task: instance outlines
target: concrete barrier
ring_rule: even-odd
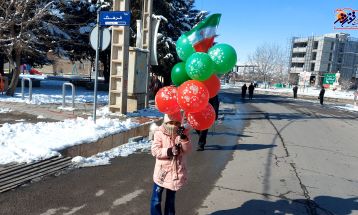
[[[89,143],[85,143],[78,145],[70,147],[60,151],[62,156],[74,157],[76,156],[89,157],[98,153],[109,150],[113,148],[121,145],[127,143],[129,139],[135,137],[140,136],[147,137],[149,133],[150,127],[152,123],[156,123],[158,125],[162,123],[162,118],[157,118],[153,120],[146,122],[135,128],[122,132],[105,137],[95,142]]]

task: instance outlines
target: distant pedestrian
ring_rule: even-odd
[[[293,96],[295,100],[297,97],[298,87],[296,84],[293,88]]]
[[[208,129],[204,130],[200,130],[202,131],[196,130],[196,131],[199,136],[198,145],[197,151],[203,151],[206,144],[207,135],[208,133]],[[210,99],[209,98],[209,102],[213,107],[215,111],[216,115],[216,121],[218,118],[218,114],[220,102],[217,94],[216,96]]]
[[[249,99],[252,100],[253,99],[254,89],[255,88],[253,84],[254,83],[250,83],[249,88],[248,86],[249,94]]]
[[[161,87],[162,89],[162,84],[157,75],[155,74],[154,74],[151,79],[150,86],[149,84],[149,89],[152,93],[153,97],[155,97],[157,92],[158,92]]]
[[[247,87],[245,83],[242,87],[242,95],[241,93],[242,99],[245,99],[246,95]]]
[[[320,104],[323,105],[325,90],[323,85],[319,94],[319,97],[318,97],[320,100]]]
[[[164,215],[175,215],[175,197],[176,191],[180,189],[186,183],[187,179],[186,156],[191,150],[191,143],[187,135],[188,132],[181,125],[179,121],[172,119],[166,114],[164,117],[163,123],[155,133],[151,148],[151,153],[156,159],[153,177],[154,184],[152,193],[150,215],[162,215],[161,202],[163,190],[166,190],[166,197],[165,202]]]

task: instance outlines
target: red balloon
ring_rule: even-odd
[[[195,80],[190,80],[185,82],[178,87],[178,103],[181,108],[186,112],[189,113],[198,112],[204,109],[208,103],[209,97],[209,92],[207,88],[202,82]]]
[[[167,114],[172,114],[180,111],[180,108],[177,102],[177,88],[174,86],[168,86],[160,89],[157,93],[155,97],[155,102],[157,107],[160,112]]]
[[[210,78],[204,81],[203,82],[207,88],[209,92],[209,98],[211,98],[217,95],[220,89],[220,80],[216,75],[212,75]]]
[[[216,116],[215,111],[211,104],[208,103],[206,107],[202,111],[194,113],[189,113],[187,116],[187,120],[188,122],[194,129],[199,130],[205,130],[209,128],[214,124]]]

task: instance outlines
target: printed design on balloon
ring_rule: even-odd
[[[177,102],[177,91],[176,87],[172,86],[168,86],[160,89],[157,93],[155,98],[155,102],[157,107],[160,112],[168,114],[174,113],[180,111],[180,108]]]
[[[222,63],[224,58],[224,54],[221,52],[220,51],[218,48],[216,48],[212,51],[212,55],[215,56],[216,56],[216,62],[214,63]]]

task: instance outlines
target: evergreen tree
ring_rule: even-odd
[[[207,12],[194,9],[194,0],[153,0],[153,13],[155,14],[164,16],[168,22],[161,24],[159,29],[158,46],[158,66],[152,66],[152,72],[164,77],[164,85],[169,85],[171,82],[170,73],[173,66],[180,61],[176,53],[176,47],[175,43],[180,36],[184,33],[190,30],[196,24],[203,19],[204,19],[207,14]]]
[[[61,21],[61,28],[72,38],[69,40],[64,40],[60,42],[56,48],[55,53],[61,56],[68,57],[72,61],[76,61],[89,60],[94,63],[95,54],[95,50],[89,45],[89,41],[90,33],[96,25],[97,13],[98,8],[100,7],[102,11],[107,11],[111,9],[111,1],[107,0],[108,1],[102,1],[97,3],[97,1],[59,1],[56,3],[56,7],[63,15]],[[107,50],[100,52],[100,60],[104,66],[104,75],[107,82],[109,81],[109,76],[110,70],[109,66],[110,54],[110,47]]]

